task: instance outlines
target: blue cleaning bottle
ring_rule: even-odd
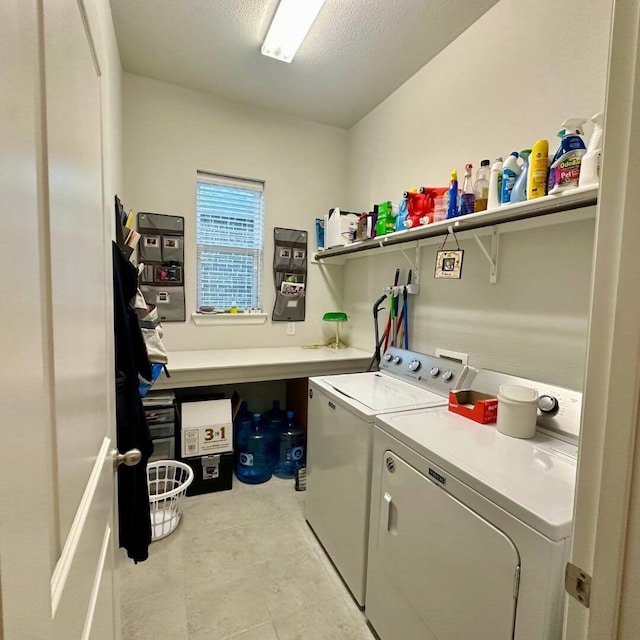
[[[501,205],[509,204],[511,201],[511,193],[517,179],[520,174],[521,170],[520,166],[517,161],[519,156],[518,152],[514,151],[506,158],[503,164],[501,194],[500,201]]]
[[[531,153],[531,149],[525,149],[520,152],[520,157],[523,161],[522,169],[512,189],[510,203],[523,202],[527,200],[527,186],[529,170],[529,157]]]
[[[295,477],[297,469],[304,465],[305,457],[305,439],[304,432],[295,423],[293,411],[287,411],[287,424],[284,430],[280,433],[279,442],[279,458],[274,470],[274,473],[277,477],[290,479]]]
[[[238,460],[236,466],[236,475],[240,481],[250,484],[258,484],[268,481],[272,474],[272,448],[271,439],[260,426],[260,414],[255,413],[253,417],[254,424],[251,430],[240,436],[238,440]]]
[[[395,227],[396,231],[398,231],[406,229],[405,222],[407,218],[408,214],[408,193],[409,192],[405,191],[402,199],[399,204],[398,210],[398,214],[395,220]]]
[[[451,176],[448,194],[448,200],[447,219],[453,218],[459,216],[458,205],[458,184],[457,169],[451,169]]]

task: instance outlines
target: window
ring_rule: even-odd
[[[197,177],[196,217],[197,265],[197,309],[204,306],[227,310],[234,304],[240,309],[262,309],[262,269],[264,214],[263,194],[264,182],[255,181],[198,172]]]

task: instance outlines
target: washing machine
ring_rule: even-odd
[[[307,450],[307,487],[305,499],[305,518],[324,548],[358,604],[364,607],[365,599],[373,424],[376,416],[387,412],[447,405],[448,390],[458,388],[468,378],[469,368],[455,361],[390,347],[383,357],[379,371],[309,378]]]
[[[534,386],[540,394],[536,436],[530,439],[513,438],[498,432],[495,425],[483,425],[442,408],[381,415],[376,419],[374,434],[366,615],[381,640],[550,640],[561,639],[564,601],[563,576],[570,545],[581,403],[581,393],[482,369],[475,376],[473,389],[495,394],[502,383]]]

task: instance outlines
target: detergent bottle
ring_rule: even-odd
[[[586,151],[586,147],[582,136],[584,132],[582,127],[585,122],[584,118],[572,118],[565,121],[557,135],[562,139],[553,159],[549,170],[548,183],[548,194],[551,195],[560,193],[578,186],[582,159]]]
[[[529,169],[529,157],[531,153],[531,149],[525,149],[520,152],[520,157],[523,161],[521,172],[516,181],[512,190],[510,202],[513,203],[527,201],[527,189]]]
[[[398,206],[398,214],[395,220],[395,230],[398,231],[403,230],[406,228],[405,224],[407,219],[408,213],[408,193],[409,192],[405,191],[401,200]]]
[[[511,193],[517,179],[521,172],[521,168],[518,162],[519,153],[514,150],[506,159],[503,164],[502,175],[501,197],[500,198],[501,205],[509,204],[511,200]]]
[[[594,130],[587,146],[587,150],[582,159],[579,181],[579,186],[584,187],[593,186],[599,184],[601,162],[604,112],[597,112],[591,119],[594,125]]]
[[[529,158],[529,171],[527,187],[527,199],[529,200],[541,197],[546,195],[548,164],[548,142],[545,138],[534,142],[531,154]]]
[[[435,187],[420,187],[418,192],[423,198],[421,208],[421,213],[419,219],[420,224],[423,225],[429,224],[435,221],[435,205],[437,198],[441,197],[447,190],[447,188]]]
[[[448,202],[447,219],[453,218],[459,216],[458,207],[458,184],[457,169],[451,169],[450,179],[450,183],[448,191]]]
[[[487,208],[490,209],[499,207],[500,203],[502,180],[502,169],[503,161],[502,157],[498,157],[494,162],[491,168],[489,179],[489,187],[487,203]]]

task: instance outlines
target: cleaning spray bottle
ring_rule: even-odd
[[[586,152],[582,159],[579,181],[579,187],[585,187],[594,186],[599,184],[601,162],[604,112],[597,112],[591,119],[594,125],[594,129],[588,144]]]
[[[492,165],[489,180],[489,190],[487,204],[488,209],[496,208],[500,206],[500,201],[502,181],[502,165],[503,161],[502,157],[498,157]]]
[[[451,169],[450,182],[448,193],[448,202],[447,219],[453,218],[458,216],[458,184],[457,169]]]
[[[565,121],[557,135],[562,139],[554,157],[549,170],[548,185],[548,194],[553,195],[577,187],[579,180],[582,158],[586,151],[586,147],[582,136],[584,132],[582,126],[586,121],[582,118],[572,118]]]
[[[473,165],[469,163],[465,165],[465,173],[460,204],[460,215],[466,215],[474,212],[475,195],[472,180],[472,171]]]
[[[546,195],[547,183],[548,161],[548,141],[542,138],[534,143],[529,161],[529,172],[527,188],[527,199],[529,200],[544,196]]]
[[[503,164],[502,177],[501,197],[500,198],[501,205],[509,204],[511,200],[511,193],[517,179],[521,172],[521,168],[518,162],[519,153],[514,150],[506,159]]]
[[[531,153],[531,149],[525,149],[520,152],[520,157],[523,161],[521,172],[516,181],[512,190],[510,202],[513,203],[527,201],[527,189],[529,169],[529,157]]]

